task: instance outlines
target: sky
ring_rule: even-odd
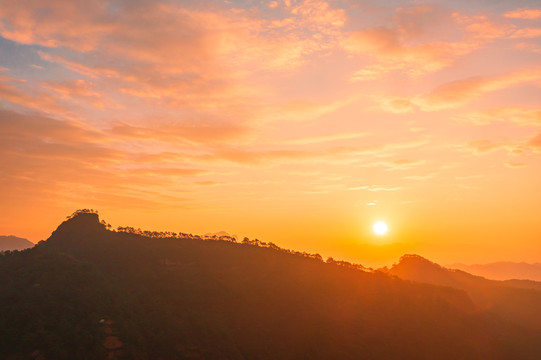
[[[282,247],[373,266],[389,265],[405,253],[416,253],[441,263],[479,263],[504,260],[535,262],[541,259],[541,3],[531,0],[410,1],[372,0],[340,1],[308,0],[262,1],[38,0],[0,1],[0,234],[25,237],[34,242],[47,238],[60,222],[77,209],[94,208],[112,226],[133,226],[148,230],[201,234],[221,232],[273,242]],[[373,233],[372,224],[385,220],[390,231],[382,237]]]

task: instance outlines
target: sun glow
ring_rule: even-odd
[[[388,231],[388,225],[383,221],[377,221],[373,226],[373,230],[375,234],[380,236],[385,235]]]

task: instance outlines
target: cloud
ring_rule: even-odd
[[[518,29],[511,34],[510,34],[508,38],[511,39],[530,38],[534,38],[541,37],[541,28],[525,28],[521,29]]]
[[[0,24],[0,36],[24,44],[37,44],[47,47],[56,47],[65,46],[78,51],[88,51],[96,48],[101,38],[107,33],[113,30],[110,23],[105,22],[104,16],[107,12],[107,4],[104,2],[92,4],[81,0],[52,2],[38,6],[32,0],[22,0],[15,3],[5,3],[0,8],[0,16],[3,20]]]
[[[507,18],[518,19],[529,19],[527,20],[540,19],[541,17],[541,9],[536,9],[520,8],[522,9],[517,9],[512,11],[506,12],[506,13],[502,15]]]
[[[207,181],[197,181],[196,184],[203,186],[215,186],[224,184],[223,182],[219,182],[210,180],[205,180]]]
[[[408,170],[418,166],[423,165],[426,161],[422,160],[406,159],[399,159],[389,162],[385,163],[385,164],[389,169],[396,170]]]
[[[10,176],[15,175],[14,168],[30,174],[39,169],[44,170],[50,175],[54,177],[54,171],[59,171],[59,175],[68,172],[73,176],[78,169],[88,167],[88,171],[95,172],[94,164],[111,165],[124,158],[126,154],[102,145],[104,137],[101,133],[74,122],[56,120],[38,115],[22,114],[1,110],[0,115],[0,125],[1,133],[0,149],[4,154],[6,161],[14,167],[5,171]],[[63,163],[70,166],[61,167]],[[35,177],[38,182],[39,177]]]
[[[313,119],[345,105],[351,100],[334,102],[306,103],[304,107],[291,103],[285,104],[266,83],[275,74],[290,74],[311,59],[326,56],[337,46],[346,18],[345,11],[328,2],[319,0],[299,1],[289,5],[279,2],[273,12],[257,8],[241,9],[235,3],[224,4],[208,3],[186,4],[145,0],[134,2],[103,1],[93,7],[82,1],[43,3],[38,7],[30,0],[22,0],[0,8],[0,34],[13,41],[29,45],[41,45],[34,48],[49,67],[62,74],[60,69],[75,72],[78,76],[76,81],[71,73],[68,80],[48,80],[29,84],[38,95],[44,94],[39,103],[13,96],[4,96],[5,100],[47,110],[49,114],[59,116],[69,109],[81,115],[94,114],[91,109],[79,107],[86,105],[102,110],[124,110],[106,113],[106,117],[116,119],[129,118],[131,122],[151,113],[155,122],[175,117],[185,122],[203,118],[202,134],[215,127],[215,133],[222,131],[227,135],[232,127],[242,128],[248,122],[288,118]],[[278,99],[269,104],[269,97]],[[50,98],[50,104],[42,104]]]
[[[49,90],[59,95],[63,99],[71,100],[76,103],[85,102],[98,109],[103,110],[106,108],[121,108],[121,105],[114,105],[109,99],[105,99],[102,92],[96,90],[95,86],[92,82],[80,79],[78,80],[52,81],[45,81],[40,84],[41,88]]]
[[[187,200],[181,195],[183,191],[179,187],[178,179],[209,174],[208,170],[184,166],[178,162],[173,166],[161,166],[156,162],[149,166],[142,166],[136,163],[137,154],[113,147],[109,138],[103,131],[96,130],[82,124],[67,120],[57,120],[41,115],[16,113],[12,111],[0,110],[0,156],[3,160],[0,169],[3,175],[0,182],[4,194],[17,194],[17,198],[10,198],[5,200],[29,203],[48,199],[56,204],[68,204],[95,203],[112,205],[116,202],[118,206],[154,207],[161,203],[185,205]]]
[[[398,31],[387,28],[371,28],[354,32],[343,42],[343,46],[347,51],[358,54],[373,54],[380,63],[368,66],[355,72],[351,79],[352,81],[376,79],[388,73],[399,70],[407,74],[415,76],[440,70],[452,64],[456,58],[466,54],[478,47],[477,45],[464,42],[433,42],[416,45],[406,45],[401,42]]]
[[[313,120],[325,115],[333,112],[345,106],[350,104],[359,98],[359,96],[355,95],[353,96],[349,96],[343,99],[339,99],[330,101],[320,101],[318,102],[302,100],[294,100],[288,101],[284,104],[278,107],[272,106],[263,111],[267,114],[262,117],[268,119],[275,121],[289,120],[287,121],[300,121]]]
[[[287,147],[271,145],[259,147],[222,145],[218,146],[211,146],[202,153],[201,149],[197,153],[165,154],[167,158],[179,159],[192,161],[213,163],[220,162],[228,162],[243,165],[268,165],[292,163],[312,163],[317,160],[323,161],[327,164],[346,164],[360,161],[360,156],[368,156],[390,154],[395,150],[418,147],[426,144],[425,140],[381,143],[349,146],[341,146],[337,145],[313,149],[307,148],[302,144]],[[395,169],[407,168],[419,165],[420,161],[398,160],[394,162],[383,162],[371,163],[366,166],[384,166]],[[156,160],[160,157],[150,158]],[[270,146],[270,149],[265,149]]]
[[[210,11],[206,5],[185,7],[178,4],[148,1],[110,3],[106,0],[99,6],[91,6],[83,1],[49,4],[40,12],[27,0],[23,0],[0,13],[6,23],[1,32],[4,37],[26,44],[37,44],[50,48],[66,47],[76,52],[99,53],[102,60],[81,66],[81,68],[102,68],[104,63],[112,68],[110,73],[139,80],[150,71],[156,76],[160,74],[194,74],[211,73],[215,78],[219,74],[226,77],[239,72],[288,69],[301,63],[304,56],[332,45],[337,29],[343,26],[345,19],[344,10],[332,8],[327,2],[314,0],[300,2],[289,10],[283,22],[263,18],[261,13],[214,6]],[[113,59],[124,59],[130,62],[128,69],[114,64]],[[313,35],[319,35],[319,40],[315,40]],[[152,27],[152,33],[146,30]]]
[[[399,159],[391,161],[367,161],[363,162],[360,166],[365,167],[383,167],[387,171],[406,170],[410,170],[414,168],[418,167],[426,163],[426,160],[404,159]]]
[[[532,140],[528,141],[527,146],[528,146],[537,150],[541,150],[541,133],[539,134],[531,139]]]
[[[367,186],[363,186],[351,187],[346,190],[348,190],[352,191],[357,190],[365,190],[373,192],[384,191],[397,191],[403,188],[399,187],[388,187],[377,185],[369,185]]]
[[[521,12],[508,12],[502,17],[497,15],[481,13],[473,15],[460,11],[450,11],[436,5],[422,4],[397,7],[389,22],[381,21],[384,25],[363,28],[352,31],[342,40],[341,45],[346,51],[359,56],[365,61],[376,60],[355,71],[350,78],[351,81],[367,81],[379,79],[386,75],[397,72],[410,76],[417,77],[442,70],[454,64],[456,60],[472,53],[499,39],[523,39],[541,37],[541,29],[534,27],[525,27],[521,24],[510,23],[508,19],[521,16],[534,18],[539,10],[525,10]]]
[[[392,22],[389,26],[369,27],[351,32],[341,43],[343,48],[348,52],[362,56],[372,57],[377,60],[377,64],[370,64],[356,71],[350,79],[352,81],[361,81],[378,79],[384,75],[398,71],[411,76],[419,76],[424,74],[438,71],[451,65],[458,58],[470,53],[483,45],[478,37],[471,35],[472,31],[464,28],[466,18],[445,10],[435,5],[426,5],[399,6],[392,18]]]
[[[452,15],[458,25],[459,24],[467,34],[477,40],[481,40],[480,45],[487,41],[498,39],[505,38],[517,28],[514,25],[490,18],[485,14],[479,14],[472,16],[456,12]]]
[[[368,136],[369,134],[365,132],[344,132],[340,133],[334,133],[298,138],[288,139],[280,142],[280,143],[295,145],[315,144],[329,142],[345,140],[355,139]]]
[[[509,122],[524,126],[537,126],[541,125],[541,109],[537,109],[518,107],[502,107],[490,109],[469,113],[458,115],[454,117],[456,120],[463,121],[467,121],[479,125],[485,125],[500,122]]]
[[[61,56],[57,55],[50,54],[42,51],[37,51],[37,52],[41,59],[52,63],[56,63],[76,73],[95,79],[100,77],[111,78],[117,78],[121,77],[118,71],[113,69],[114,68],[99,66],[90,66],[79,63],[75,61],[71,61]],[[130,78],[126,78],[127,81]]]
[[[541,53],[541,46],[537,45],[538,44],[522,42],[521,43],[517,43],[515,46],[516,49],[525,51],[529,51],[533,53]]]
[[[393,97],[377,96],[373,98],[380,103],[381,108],[385,111],[394,113],[398,114],[415,112],[416,106],[415,102],[408,98],[402,97]]]
[[[190,177],[208,174],[209,172],[208,170],[189,168],[163,167],[138,167],[125,170],[124,169],[124,173],[131,175],[159,176],[186,177]]]
[[[530,68],[532,69],[521,70],[506,74],[497,76],[483,77],[473,77],[444,84],[435,89],[420,101],[421,106],[427,109],[434,110],[462,105],[475,98],[487,93],[507,88],[521,83],[538,82],[541,78],[541,68]]]
[[[413,175],[402,177],[407,180],[424,181],[436,177],[436,174],[434,173],[430,173],[432,174],[422,175]]]
[[[55,97],[30,87],[26,86],[26,81],[19,79],[17,79],[0,74],[0,98],[14,104],[46,113],[59,115],[72,118],[79,118],[71,112]]]
[[[76,122],[55,120],[51,118],[36,114],[21,114],[16,112],[4,110],[0,110],[0,125],[2,129],[2,135],[5,136],[5,140],[9,139],[17,141],[34,139],[38,137],[46,142],[53,143],[62,143],[75,145],[81,143],[101,142],[105,137],[101,132],[88,128],[81,124]]]
[[[410,112],[415,110],[428,111],[435,111],[459,107],[467,103],[488,93],[527,83],[539,83],[541,79],[541,68],[535,67],[500,75],[490,76],[477,76],[449,82],[443,84],[435,88],[427,94],[408,97],[380,96],[374,98],[379,102],[382,109],[391,112],[399,113]]]
[[[510,168],[521,168],[526,167],[526,164],[524,163],[508,162],[504,165]]]
[[[477,155],[481,155],[499,150],[507,150],[509,156],[517,156],[530,155],[533,153],[541,153],[541,133],[528,140],[513,140],[515,141],[507,140],[498,141],[488,140],[477,140],[469,142],[466,146],[466,149]]]
[[[182,141],[189,143],[212,144],[216,144],[230,141],[236,139],[241,139],[249,133],[249,128],[239,123],[216,120],[195,119],[193,120],[176,120],[171,119],[160,121],[157,125],[140,126],[132,125],[125,123],[119,123],[115,125],[107,131],[110,136],[123,139],[131,139],[150,142],[162,142],[176,144]]]
[[[471,150],[478,155],[487,153],[503,149],[509,150],[514,148],[513,144],[507,141],[503,141],[481,140],[477,140],[468,142],[467,147]]]

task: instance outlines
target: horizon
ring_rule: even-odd
[[[209,240],[209,237],[215,235],[219,236],[218,240],[222,240],[221,236],[225,236],[234,239],[234,242],[240,244],[245,237],[223,231],[218,231],[213,233],[197,234],[186,233],[181,231],[177,233],[171,230],[142,229],[126,224],[122,226],[113,226],[100,216],[99,210],[95,209],[78,209],[70,215],[65,217],[57,226],[51,235],[64,223],[80,215],[88,214],[92,214],[96,215],[100,223],[106,226],[105,230],[112,232],[129,232],[129,228],[137,231],[136,233],[146,237],[145,232],[168,233],[177,234],[172,236],[180,240],[184,239],[184,235],[194,236],[195,239],[203,240]],[[479,266],[508,265],[523,265],[534,266],[541,265],[541,262],[534,262],[530,263],[522,261],[518,262],[513,262],[504,260],[486,263],[471,263],[469,264],[458,262],[443,264],[419,254],[413,253],[404,253],[391,263],[351,263],[354,265],[360,265],[373,270],[384,268],[388,268],[399,264],[404,257],[419,257],[430,262],[448,269],[457,269],[469,272],[474,275],[481,276],[489,279],[493,279],[493,274],[481,271],[475,268]],[[19,239],[28,241],[34,245],[41,241],[47,241],[49,238],[37,241],[39,242],[32,242],[25,238],[21,238],[14,235],[4,235],[0,234],[0,237],[14,237]],[[278,249],[288,252],[302,252],[302,249],[293,249],[278,247]],[[504,278],[495,280],[511,279],[511,274],[506,275],[500,275]],[[325,262],[333,256],[322,256],[323,261]],[[333,258],[334,261],[348,261],[347,259]],[[322,255],[318,253],[303,252],[306,253],[312,255]],[[509,268],[507,272],[497,268],[495,270],[504,273],[508,273]],[[257,237],[253,239],[247,238],[250,240],[255,240],[263,241]],[[276,245],[270,241],[268,243]]]
[[[391,265],[404,254],[418,254],[439,264],[483,264],[503,261],[541,263],[539,207],[541,198],[541,7],[538,1],[375,1],[291,0],[258,2],[232,1],[104,1],[99,3],[30,1],[0,2],[0,197],[0,234],[19,236],[35,243],[46,238],[76,208],[100,209],[100,217],[113,225],[198,234],[221,232],[271,242],[283,248],[309,252],[374,267]]]

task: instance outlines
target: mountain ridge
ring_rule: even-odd
[[[460,269],[467,272],[495,280],[526,280],[541,281],[541,263],[538,262],[534,263],[520,262],[498,261],[500,262],[495,262],[483,264],[474,264],[468,265],[460,263],[456,263],[447,266]]]
[[[173,236],[167,233],[113,231],[95,214],[85,212],[75,214],[60,225],[47,240],[28,250],[0,255],[0,280],[5,286],[0,299],[0,358],[24,359],[36,352],[46,359],[90,358],[100,359],[105,357],[147,359],[189,358],[198,359],[359,359],[513,359],[518,355],[524,359],[538,359],[541,349],[532,330],[476,307],[465,290],[403,280],[380,271],[369,271],[335,262],[323,262],[321,257],[288,251],[257,241],[236,242]],[[116,344],[112,351],[106,344]],[[106,340],[114,335],[118,341]],[[101,320],[113,325],[103,326]]]
[[[27,239],[19,237],[12,235],[5,236],[0,236],[0,251],[5,251],[22,250],[33,247],[35,244]]]
[[[514,320],[537,331],[541,331],[541,308],[537,305],[541,305],[541,283],[533,281],[504,281],[492,280],[455,269],[448,269],[430,261],[418,255],[403,255],[398,263],[389,268],[382,270],[403,279],[440,286],[446,286],[466,291],[469,296],[478,309],[493,312],[510,321]]]

